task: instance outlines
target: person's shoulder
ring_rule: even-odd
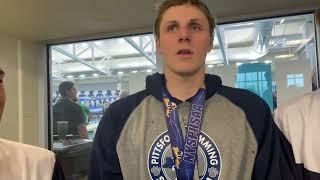
[[[267,104],[261,97],[250,91],[245,89],[235,88],[226,86],[222,86],[218,91],[218,95],[219,94],[223,96],[238,106],[242,107],[243,108],[255,108],[253,109],[261,108],[266,110],[269,108]]]
[[[139,92],[118,100],[112,103],[107,109],[104,113],[104,114],[100,122],[98,127],[96,136],[95,138],[99,137],[103,137],[105,139],[106,137],[111,138],[114,140],[118,138],[122,129],[126,123],[128,119],[128,118],[132,113],[138,106],[148,95],[147,91],[145,90],[144,90]]]
[[[0,139],[0,147],[1,161],[6,161],[6,166],[11,169],[14,168],[18,170],[14,175],[12,172],[3,172],[5,177],[16,177],[21,172],[31,171],[36,173],[25,175],[28,179],[46,179],[51,180],[54,168],[56,161],[55,154],[52,152],[46,149],[26,144],[11,141],[3,139]],[[1,172],[1,167],[0,170]]]
[[[82,106],[79,104],[70,100],[65,99],[61,101],[61,107],[65,109],[76,110],[81,110],[82,112]]]
[[[33,154],[42,155],[46,155],[55,157],[53,152],[48,150],[44,148],[39,147],[27,144],[25,144],[8,140],[2,139],[0,139],[1,143],[7,147],[13,150],[14,151],[20,151],[29,152]]]
[[[284,103],[277,108],[276,111],[279,112],[279,111],[284,112],[300,110],[300,111],[303,109],[308,109],[309,107],[312,103],[312,101],[316,101],[316,99],[320,100],[320,90],[316,90],[318,91],[311,92],[298,97],[292,99]]]
[[[148,94],[146,90],[144,90],[128,96],[124,98],[118,100],[110,104],[103,116],[99,126],[101,125],[103,128],[104,124],[108,126],[112,125],[120,127],[124,125],[127,119],[130,115],[136,108],[144,99],[144,98],[148,96]]]
[[[63,99],[59,99],[53,106],[54,109],[64,109],[70,107],[71,107],[76,103],[69,101],[71,100]]]
[[[83,107],[79,104],[75,102],[71,102],[73,107],[79,110],[79,108],[82,112],[82,109],[86,108],[84,107]]]
[[[43,148],[26,144],[21,143],[3,139],[0,139],[1,148],[6,149],[6,151],[11,153],[13,155],[22,155],[26,156],[24,158],[36,160],[41,160],[39,161],[46,160],[51,160],[49,161],[55,160],[55,155],[53,152]]]
[[[272,117],[270,109],[266,102],[260,97],[252,92],[244,89],[233,88],[225,86],[223,86],[223,87],[219,89],[218,93],[226,98],[232,103],[242,110],[245,114],[245,116],[256,137],[257,141],[258,139],[259,145],[262,141],[261,140],[264,134],[270,126],[273,126],[271,121]]]
[[[144,98],[148,96],[148,94],[146,90],[143,90],[138,92],[120,99],[110,104],[109,108],[107,109],[110,111],[115,111],[120,110],[122,111],[131,110],[138,106],[143,100]]]

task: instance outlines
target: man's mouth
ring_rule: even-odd
[[[192,55],[193,53],[191,50],[187,49],[182,49],[178,51],[177,54],[178,55]]]

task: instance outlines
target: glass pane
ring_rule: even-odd
[[[304,87],[304,79],[303,78],[299,78],[295,80],[295,83],[297,87]]]
[[[303,74],[297,74],[296,73],[295,78],[303,78]]]
[[[288,79],[287,82],[287,87],[295,86],[295,80],[293,79]]]
[[[307,15],[290,16],[253,21],[219,25],[220,37],[223,43],[219,45],[219,51],[225,55],[223,61],[226,63],[217,71],[213,70],[207,72],[222,76],[223,84],[231,86],[238,86],[249,90],[254,91],[266,101],[271,109],[275,109],[277,105],[284,103],[291,99],[312,91],[312,72],[315,72],[316,62],[315,39],[313,14],[305,14]],[[292,85],[298,86],[294,79],[304,77],[304,80],[299,80],[298,84],[300,88],[291,88]],[[242,74],[246,74],[244,80]],[[245,83],[238,83],[245,80]],[[302,81],[304,85],[301,87]]]
[[[154,37],[151,33],[142,35],[122,37],[50,46],[50,58],[52,72],[51,77],[52,90],[51,95],[53,107],[63,99],[59,91],[59,85],[64,81],[72,81],[77,92],[74,102],[81,108],[79,119],[75,119],[76,123],[65,120],[59,120],[59,113],[55,114],[57,110],[53,109],[53,123],[57,129],[54,133],[53,142],[53,150],[61,162],[67,177],[81,178],[86,177],[88,170],[89,153],[96,130],[103,113],[110,104],[126,95],[135,93],[145,88],[145,76],[162,70],[162,62],[156,58]],[[274,18],[254,21],[219,25],[215,32],[213,46],[206,59],[206,73],[219,75],[222,79],[224,85],[246,89],[255,93],[266,101],[271,109],[275,109],[277,104],[281,104],[295,97],[306,93],[312,90],[311,72],[315,72],[316,63],[314,23],[312,14]],[[84,125],[88,132],[88,137],[81,137],[77,131],[69,132],[69,127],[78,127],[79,124]]]
[[[288,80],[290,77],[290,79],[294,79],[295,75],[293,74],[288,74],[287,76]]]
[[[245,81],[245,73],[238,73],[237,76],[237,80],[238,82],[243,81]]]
[[[53,113],[53,138],[52,149],[61,163],[66,175],[67,179],[85,179],[87,175],[89,167],[89,157],[92,144],[98,125],[104,112],[110,104],[123,97],[144,89],[146,76],[157,71],[157,63],[155,53],[155,42],[152,34],[108,39],[50,46],[52,89],[51,95],[52,99]],[[63,94],[61,88],[65,81],[71,82],[77,93],[71,99],[67,93]],[[86,129],[86,134],[79,129]]]

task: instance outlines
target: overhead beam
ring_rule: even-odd
[[[64,55],[72,59],[77,61],[82,64],[87,66],[97,71],[106,75],[110,75],[111,74],[107,72],[98,68],[94,65],[88,63],[82,59],[58,47],[52,47],[52,49],[58,52],[59,52]]]
[[[101,58],[104,59],[105,59],[109,60],[113,57],[109,55],[104,52],[103,51],[99,46],[92,42],[89,42],[88,44],[95,48],[95,49],[105,56],[106,57]]]
[[[156,60],[154,59],[148,54],[143,50],[145,49],[143,49],[136,44],[132,39],[125,37],[123,38],[134,48],[144,56],[154,65],[156,65]]]
[[[228,57],[227,57],[226,53],[225,40],[222,30],[223,29],[217,26],[216,29],[217,31],[216,32],[219,44],[220,49],[223,57],[224,59],[224,64],[228,65],[229,63]]]

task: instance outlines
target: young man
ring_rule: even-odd
[[[0,138],[0,179],[3,180],[53,180],[63,180],[64,176],[60,165],[56,161],[54,153],[45,149],[24,144],[14,142],[3,139]],[[6,99],[4,84],[4,79],[5,75],[4,71],[0,68],[0,121],[2,116]]]
[[[298,168],[298,172],[300,179],[309,180],[320,180],[320,143],[319,139],[320,123],[320,90],[318,90],[313,92],[292,100],[276,109],[275,114],[275,121],[286,137],[292,145],[295,161]]]
[[[158,53],[164,58],[164,74],[155,74],[147,77],[145,90],[120,100],[110,105],[99,125],[92,150],[90,180],[103,179],[129,179],[133,180],[152,179],[176,179],[186,180],[195,179],[246,180],[250,179],[261,180],[277,180],[281,178],[279,169],[280,155],[279,132],[272,120],[271,114],[266,103],[255,95],[247,91],[222,86],[220,77],[213,75],[205,74],[205,61],[207,53],[211,50],[213,42],[213,33],[215,22],[206,5],[201,0],[166,0],[160,5],[154,29]]]
[[[59,121],[65,122],[69,123],[68,124],[67,134],[79,135],[81,139],[82,138],[88,139],[88,133],[87,131],[85,117],[82,110],[81,106],[75,102],[77,99],[77,92],[74,86],[74,83],[69,81],[64,81],[59,84],[59,93],[61,94],[62,98],[56,102],[53,107],[53,130],[54,134],[58,134],[58,125],[57,125]],[[59,137],[62,138],[64,137]]]

